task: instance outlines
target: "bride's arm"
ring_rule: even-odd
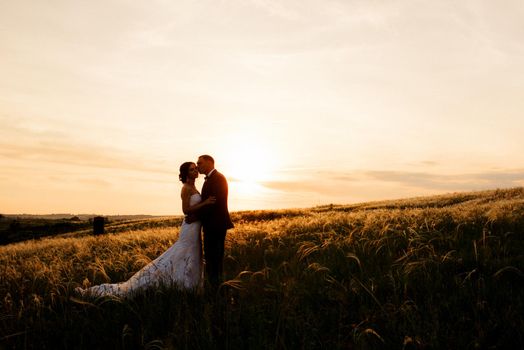
[[[198,212],[198,210],[207,205],[214,204],[216,200],[215,201],[215,197],[210,197],[203,201],[192,206],[190,206],[190,202],[191,192],[188,188],[183,187],[181,192],[182,206],[183,214],[188,215],[194,214]]]

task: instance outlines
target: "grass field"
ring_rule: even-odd
[[[78,286],[125,280],[176,241],[180,217],[121,222],[113,233],[94,237],[85,230],[52,237],[0,246],[0,349],[121,348],[232,349],[502,349],[524,348],[524,188],[508,189],[349,205],[332,205],[307,209],[239,212],[232,213],[236,228],[228,232],[226,244],[225,281],[217,294],[193,294],[166,287],[152,289],[130,301],[110,297],[80,300],[72,292]]]

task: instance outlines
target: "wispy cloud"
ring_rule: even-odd
[[[297,10],[303,7],[299,6],[286,6],[284,2],[279,1],[265,0],[250,0],[256,7],[268,12],[270,15],[274,16],[288,20],[297,20],[303,17]],[[293,5],[298,5],[297,3]]]
[[[68,134],[51,127],[35,123],[31,125],[22,123],[14,124],[7,118],[0,118],[1,135],[0,148],[0,159],[5,167],[10,167],[9,161],[23,161],[27,164],[31,162],[40,162],[52,164],[60,164],[64,166],[80,166],[109,169],[117,169],[170,174],[169,169],[152,159],[144,159],[135,154],[129,154],[122,150],[96,145],[73,138],[73,131]]]
[[[16,144],[0,143],[0,156],[6,159],[53,163],[57,164],[82,166],[98,168],[115,169],[160,173],[168,174],[173,172],[167,168],[148,163],[147,160],[131,157],[118,151],[101,148],[91,145],[77,145],[72,143],[62,142],[40,142],[34,145],[20,145]]]
[[[394,185],[406,188],[418,188],[421,192],[428,191],[453,191],[495,188],[515,187],[524,185],[524,169],[505,169],[507,170],[491,171],[481,173],[447,174],[440,174],[420,172],[400,171],[389,171],[363,170],[351,172],[332,172],[324,171],[315,173],[319,177],[298,178],[294,181],[270,181],[262,183],[264,187],[283,192],[306,192],[327,195],[341,194],[350,187],[361,187],[369,186],[370,190],[379,185]]]
[[[83,178],[79,180],[79,182],[89,186],[94,186],[98,188],[109,188],[113,185],[111,183],[105,180],[94,178]]]
[[[297,181],[272,181],[262,182],[261,184],[265,187],[275,190],[286,192],[300,192],[321,193],[326,194],[326,191],[334,193],[338,191],[331,185],[325,184],[320,181],[306,180],[299,180]]]
[[[489,188],[502,187],[522,186],[524,181],[524,169],[510,169],[503,171],[493,171],[481,173],[461,174],[443,175],[420,172],[394,171],[368,171],[364,173],[368,178],[380,181],[397,183],[406,186],[417,187],[422,189],[445,190],[468,190]]]

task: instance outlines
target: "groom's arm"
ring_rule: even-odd
[[[186,223],[190,224],[199,220],[198,214],[194,213],[192,214],[185,215],[184,219]]]
[[[185,215],[185,219],[186,223],[192,223],[201,219],[204,211],[205,213],[205,208],[209,206],[209,204],[206,205],[198,204],[194,207],[193,207],[191,212]]]

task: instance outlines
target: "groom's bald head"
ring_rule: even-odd
[[[200,159],[200,158],[208,162],[211,162],[214,166],[214,160],[212,156],[205,154],[207,155],[202,155],[198,158]]]
[[[197,165],[199,173],[204,174],[208,174],[213,168],[214,170],[214,158],[209,155],[202,155],[198,158]]]

